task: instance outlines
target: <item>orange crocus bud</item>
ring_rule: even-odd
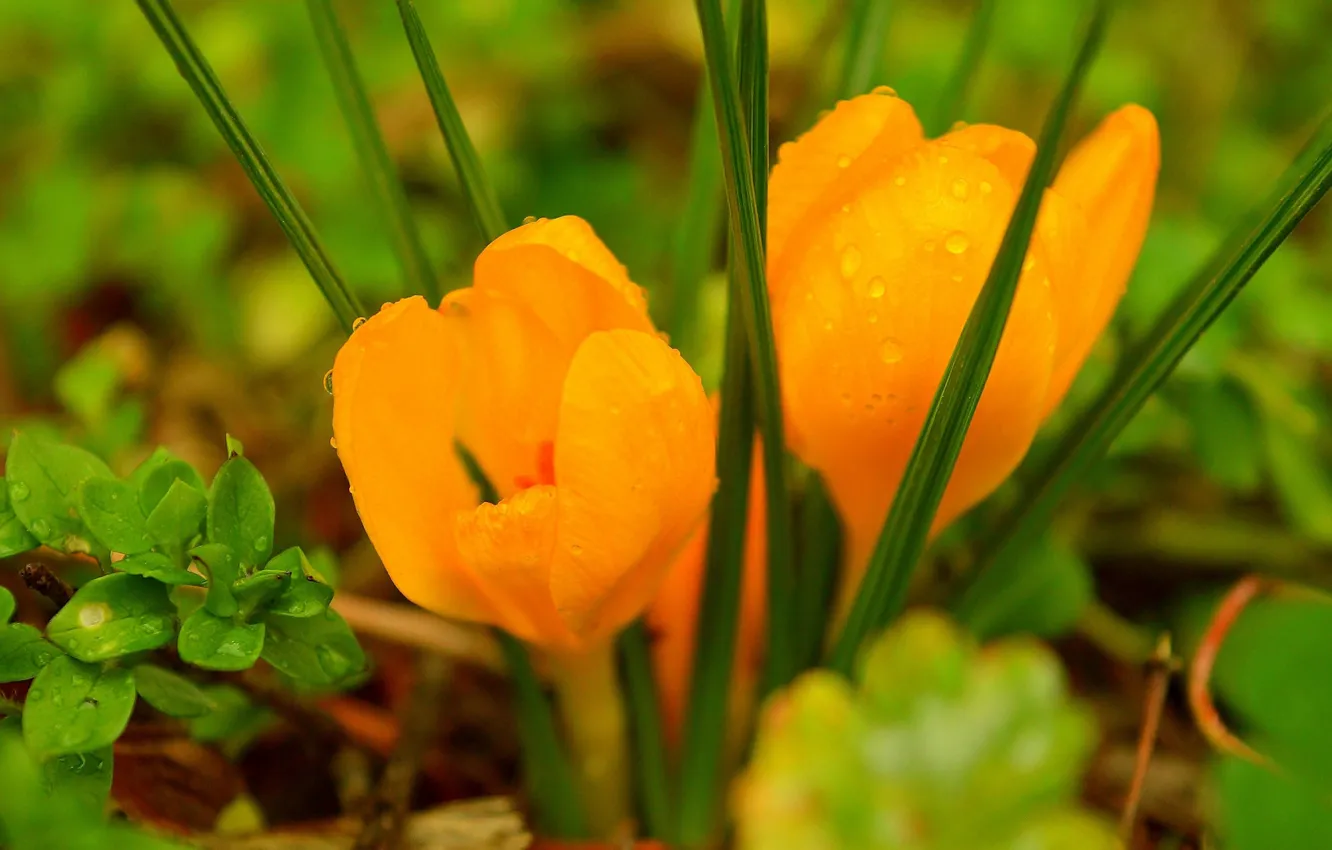
[[[926,140],[910,105],[893,95],[871,94],[841,103],[800,139],[782,147],[770,184],[768,273],[790,442],[803,461],[823,474],[848,527],[851,588],[863,570],[949,358],[993,261],[1036,146],[1022,133],[987,124],[962,127],[934,140]],[[1019,463],[1047,412],[1056,406],[1115,309],[1142,243],[1149,217],[1159,163],[1159,138],[1154,117],[1140,106],[1125,106],[1109,117],[1070,154],[1045,198],[1001,346],[935,522],[940,528],[992,492]]]
[[[338,354],[333,372],[335,441],[366,531],[395,583],[410,600],[446,616],[494,624],[549,650],[578,651],[602,642],[646,608],[676,553],[699,525],[714,487],[714,423],[699,377],[652,328],[641,291],[582,219],[563,218],[532,222],[498,238],[477,258],[473,287],[452,293],[436,311],[418,297],[387,305],[357,329]],[[498,504],[482,504],[455,451],[455,439],[469,447],[503,498]]]

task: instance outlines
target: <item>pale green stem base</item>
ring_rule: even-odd
[[[551,670],[572,760],[581,783],[581,795],[593,836],[610,838],[629,816],[628,728],[616,667],[614,644],[609,642],[578,655],[550,655]]]

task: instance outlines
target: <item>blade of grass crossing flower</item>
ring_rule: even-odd
[[[731,270],[717,458],[718,489],[713,499],[688,703],[684,727],[680,774],[680,800],[678,840],[686,848],[706,845],[713,833],[718,812],[730,690],[738,629],[755,420],[748,337],[742,315],[739,271]]]
[[[211,67],[177,16],[169,0],[137,0],[141,11],[175,63],[179,72],[190,87],[303,262],[346,331],[350,332],[356,319],[365,314],[361,304],[339,276],[305,212],[284,184],[230,101]]]
[[[969,90],[979,68],[984,51],[990,37],[995,10],[998,0],[978,0],[958,59],[939,98],[931,125],[931,135],[943,134],[955,121],[960,120]]]
[[[533,668],[524,644],[506,631],[497,628],[493,630],[511,678],[527,787],[542,834],[553,838],[576,839],[589,837],[589,832],[573,769],[558,732],[550,703]],[[474,455],[460,442],[455,441],[455,451],[478,490],[479,502],[499,504],[500,496]]]
[[[822,652],[836,586],[839,580],[842,537],[839,518],[829,498],[825,484],[820,476],[811,471],[805,488],[801,514],[802,540],[800,566],[800,590],[795,596],[794,625],[796,629],[798,669],[805,670],[817,665]]]
[[[345,33],[332,6],[332,0],[307,0],[307,7],[325,65],[331,79],[339,106],[352,139],[356,154],[381,218],[385,222],[410,292],[425,295],[434,304],[441,296],[440,285],[425,251],[419,231],[411,215],[405,192],[386,147]]]
[[[838,100],[854,97],[867,92],[881,69],[888,31],[890,6],[889,0],[850,0],[850,7],[846,22],[844,55],[836,94]]]
[[[492,241],[507,230],[506,221],[495,190],[487,178],[477,153],[467,132],[429,41],[413,0],[397,0],[397,6],[407,38],[426,89],[440,129],[455,167],[465,197],[478,228],[487,241]]]
[[[666,291],[665,322],[671,342],[692,363],[701,353],[696,326],[700,308],[699,297],[703,282],[711,268],[717,246],[724,201],[722,170],[710,84],[705,68],[699,87],[691,136],[686,197],[680,220],[672,239]],[[730,0],[726,10],[726,21],[736,21],[739,14],[739,0]]]
[[[742,309],[749,342],[755,392],[755,409],[763,441],[763,458],[768,526],[768,582],[777,587],[769,597],[789,600],[794,586],[793,546],[791,542],[783,415],[772,322],[765,277],[763,239],[754,185],[749,142],[739,94],[727,50],[719,0],[696,0],[718,125],[728,203],[730,230],[743,286]],[[786,604],[768,612],[769,632],[764,680],[768,687],[784,684],[794,673],[793,639]]]
[[[828,666],[849,675],[862,643],[869,634],[887,624],[902,608],[910,577],[925,548],[931,524],[955,464],[1001,340],[1045,188],[1054,173],[1057,145],[1068,113],[1104,33],[1108,2],[1098,2],[1078,53],[1042,129],[1037,152],[986,281],[967,320],[921,430],[848,617],[830,655]]]
[[[577,789],[578,785],[557,731],[550,705],[532,666],[525,647],[518,639],[501,629],[493,629],[511,678],[528,792],[533,801],[537,821],[542,835],[553,838],[578,839],[590,837]]]
[[[1332,119],[1325,119],[1303,152],[1280,179],[1264,214],[1243,231],[1249,234],[1241,241],[1229,238],[1193,282],[1180,293],[1138,344],[1128,350],[1113,380],[1073,423],[1047,460],[1032,476],[1016,506],[996,524],[996,533],[983,545],[980,566],[953,609],[965,618],[982,593],[995,596],[986,603],[988,611],[1013,588],[1020,587],[1012,571],[1021,569],[1021,559],[1006,557],[1041,534],[1064,495],[1085,476],[1150,397],[1157,390],[1201,336],[1304,217],[1332,187]]]
[[[657,690],[649,648],[649,637],[646,625],[639,619],[619,635],[619,648],[633,738],[639,808],[646,837],[667,840],[672,835],[674,828],[668,761]]]

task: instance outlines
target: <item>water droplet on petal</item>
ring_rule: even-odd
[[[963,281],[963,275],[960,273],[956,273],[951,276],[951,281],[959,283]]]
[[[872,298],[879,298],[883,296],[886,290],[886,284],[882,277],[876,276],[871,278],[868,284],[868,295]]]
[[[945,247],[948,252],[955,254],[961,254],[966,251],[970,244],[970,240],[967,235],[959,231],[955,231],[945,238]]]
[[[907,181],[905,176],[898,175],[900,176],[895,177],[893,181],[895,185],[900,187],[905,185]]]
[[[537,217],[533,215],[527,215],[522,220],[522,224],[527,225],[535,223],[537,221]]]
[[[868,316],[867,321],[871,324],[877,323],[879,319],[879,315],[875,312],[871,312]]]
[[[333,383],[333,370],[329,369],[325,374],[323,380],[323,385],[326,392],[330,395],[334,394]]]
[[[890,97],[897,97],[898,95],[895,89],[886,85],[875,86],[871,91],[871,93],[876,95]]]
[[[968,125],[966,121],[958,120],[953,123],[950,128],[950,132],[956,132],[967,128]]]
[[[366,323],[367,319],[366,317],[359,317],[354,320],[352,327],[353,333]]]
[[[583,550],[582,546],[578,544],[572,544],[569,550],[571,555],[576,557],[581,555]]]
[[[26,500],[30,494],[29,486],[21,482],[14,482],[10,488],[10,499],[15,502],[20,502]]]
[[[894,338],[886,338],[881,342],[879,352],[881,360],[885,363],[890,364],[900,362],[903,358],[903,352],[900,344]]]
[[[848,279],[852,278],[859,269],[861,265],[862,257],[860,250],[853,244],[848,244],[842,251],[840,263],[840,270],[843,278]]]
[[[1023,272],[1029,271],[1035,266],[1034,256],[1028,255],[1024,260],[1022,267]]]
[[[825,321],[824,326],[825,331],[832,331],[834,327],[834,322],[830,319]]]
[[[936,242],[933,240],[926,240],[922,245],[923,250],[927,252],[933,252],[936,248]]]
[[[840,155],[837,160],[837,166],[844,169],[849,167],[852,161],[850,157],[846,155]]]
[[[949,161],[947,156],[942,155],[938,157],[938,164],[942,165],[946,165]]]
[[[852,399],[851,393],[845,391],[841,393],[841,399],[844,404],[850,404]]]
[[[951,189],[952,195],[959,200],[966,199],[969,193],[969,184],[964,178],[957,178],[952,182]]]
[[[329,442],[331,447],[336,450],[338,447],[337,441],[335,437],[331,437]]]
[[[987,181],[982,181],[978,184],[978,188],[981,194],[989,194],[992,190],[992,185]]]

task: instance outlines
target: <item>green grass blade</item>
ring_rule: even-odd
[[[743,564],[755,421],[748,339],[741,307],[740,272],[732,270],[717,452],[718,489],[713,498],[689,695],[684,727],[680,777],[681,783],[678,840],[687,848],[705,845],[714,831],[723,784],[721,774],[743,581]]]
[[[710,271],[717,248],[724,206],[723,181],[715,117],[708,74],[705,68],[698,92],[691,136],[686,197],[680,220],[672,238],[665,292],[666,307],[664,324],[672,344],[692,363],[701,353],[696,324],[700,309],[699,298],[703,282]],[[726,11],[726,21],[736,21],[739,14],[739,0],[729,0]]]
[[[800,587],[795,599],[794,623],[796,628],[798,669],[804,670],[817,665],[823,650],[823,644],[839,578],[842,535],[839,517],[830,501],[826,486],[820,476],[811,471],[804,493],[801,516],[802,536],[800,570]]]
[[[838,99],[851,98],[868,92],[881,69],[885,50],[890,16],[890,0],[851,0],[845,34],[845,50],[836,95]]]
[[[528,792],[532,799],[540,834],[550,838],[578,839],[590,837],[578,792],[578,784],[557,730],[549,701],[533,668],[524,645],[506,631],[498,628],[494,631],[511,678]]]
[[[405,191],[390,157],[345,33],[332,6],[332,0],[307,0],[307,7],[323,60],[332,82],[339,107],[352,138],[354,149],[376,205],[379,216],[386,224],[404,276],[411,292],[425,295],[434,304],[442,297],[440,285],[425,251],[421,236],[411,215]]]
[[[628,713],[632,730],[639,806],[646,837],[665,840],[671,837],[675,826],[666,746],[656,684],[649,646],[649,634],[641,619],[630,625],[619,637],[619,648],[628,704]]]
[[[961,117],[971,85],[979,68],[985,48],[990,38],[997,0],[978,0],[958,59],[939,98],[929,129],[931,135],[940,135]]]
[[[719,0],[696,0],[718,125],[728,203],[730,230],[740,271],[743,293],[741,302],[749,343],[755,393],[755,408],[762,435],[768,529],[768,567],[769,597],[780,603],[768,611],[769,631],[764,680],[766,688],[781,685],[794,674],[793,634],[790,627],[789,606],[794,593],[794,571],[782,406],[771,314],[766,283],[761,211],[758,207],[750,145],[739,92],[728,54]],[[756,131],[767,133],[766,126]]]
[[[1303,218],[1332,187],[1332,119],[1325,119],[1303,152],[1280,179],[1267,208],[1242,241],[1228,240],[1201,272],[1173,301],[1141,341],[1127,352],[1113,380],[1074,422],[1040,469],[1033,474],[1016,506],[996,524],[997,531],[983,544],[978,569],[954,608],[965,621],[982,594],[992,596],[984,607],[993,610],[997,602],[1020,587],[1021,559],[1008,557],[1041,534],[1064,495],[1084,477],[1149,398],[1173,372],[1178,363]]]
[[[554,838],[579,839],[590,835],[574,772],[556,725],[551,705],[533,668],[523,643],[503,629],[495,628],[494,632],[512,680],[514,703],[527,787],[542,835]],[[498,505],[501,497],[474,456],[462,443],[454,441],[455,451],[478,490],[479,501]]]
[[[413,0],[396,0],[406,35],[425,86],[440,129],[455,167],[465,197],[478,228],[487,241],[492,241],[508,229],[496,192],[486,176],[478,155],[465,128],[418,14]]]
[[[345,285],[316,234],[309,218],[285,185],[229,100],[212,69],[178,18],[169,0],[137,0],[140,9],[250,180],[300,257],[346,331],[350,333],[356,319],[365,314],[359,300]]]
[[[902,607],[910,577],[925,548],[932,523],[990,371],[1014,297],[1043,194],[1054,173],[1058,141],[1075,96],[1104,34],[1108,2],[1098,2],[1081,46],[1043,128],[1038,150],[989,274],[964,327],[917,440],[847,620],[829,658],[829,666],[849,675],[861,644],[869,634],[887,624]]]

